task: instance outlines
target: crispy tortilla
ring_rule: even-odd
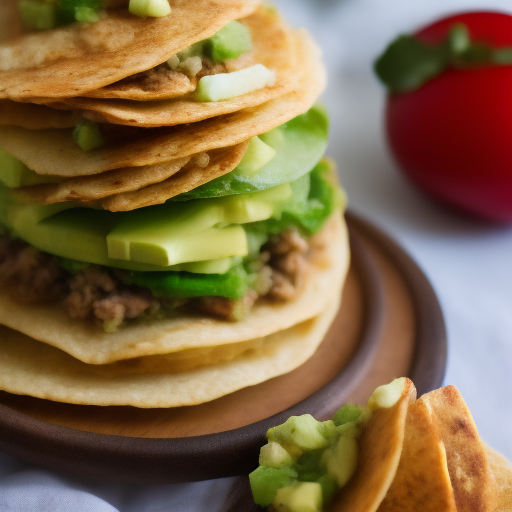
[[[486,446],[486,453],[489,464],[496,483],[497,497],[496,501],[497,501],[495,512],[510,512],[512,509],[512,464],[505,457],[488,446]]]
[[[40,97],[50,97],[54,98],[71,97],[105,86],[129,76],[152,68],[166,61],[173,55],[194,43],[213,35],[230,21],[248,16],[257,9],[257,1],[247,0],[172,0],[172,14],[161,18],[142,18],[130,14],[125,8],[107,11],[98,22],[90,24],[75,23],[65,27],[43,32],[28,34],[12,42],[0,45],[0,98],[25,99]]]
[[[60,349],[85,363],[96,364],[106,364],[125,359],[151,355],[171,353],[187,349],[223,345],[245,341],[266,336],[285,329],[314,317],[321,313],[331,298],[334,291],[340,292],[348,268],[349,250],[346,226],[338,212],[330,220],[322,232],[317,235],[317,243],[325,243],[311,264],[311,271],[306,277],[304,287],[295,299],[284,302],[259,300],[246,318],[236,324],[195,314],[182,314],[178,317],[137,323],[120,328],[114,333],[105,333],[94,322],[73,319],[57,304],[26,305],[14,302],[3,289],[0,295],[0,323]]]
[[[203,102],[196,100],[193,94],[182,98],[164,101],[141,101],[74,98],[56,103],[49,103],[51,107],[79,110],[84,111],[84,116],[94,121],[143,127],[171,126],[199,121],[221,115],[232,113],[242,109],[256,106],[288,93],[292,90],[303,71],[303,67],[309,65],[308,50],[309,44],[300,32],[294,37],[281,19],[271,11],[262,8],[256,13],[245,19],[245,23],[252,29],[254,48],[252,58],[243,59],[240,68],[248,67],[254,63],[262,64],[276,73],[276,79],[273,85],[228,100],[215,102]]]
[[[238,164],[245,153],[248,143],[243,143],[234,147],[211,151],[207,167],[198,165],[201,154],[174,160],[156,165],[113,170],[96,175],[66,179],[56,184],[46,184],[23,187],[14,190],[14,194],[19,201],[43,204],[51,204],[69,201],[86,203],[100,200],[101,206],[112,211],[127,211],[151,204],[160,204],[180,193],[181,190],[187,191],[233,170]]]
[[[43,130],[35,132],[17,127],[0,127],[0,146],[9,153],[23,162],[31,169],[40,175],[53,175],[70,177],[96,174],[118,168],[151,165],[198,153],[239,144],[279,126],[308,110],[314,103],[324,88],[326,80],[325,69],[322,63],[317,47],[307,34],[303,31],[304,40],[308,42],[311,60],[305,61],[304,73],[293,92],[255,107],[249,108],[230,114],[182,126],[137,131],[137,136],[120,141],[112,146],[99,149],[85,153],[74,141],[70,130]]]
[[[0,389],[16,394],[22,394],[69,403],[107,406],[126,405],[143,408],[176,407],[205,403],[248,386],[254,385],[291,371],[299,366],[312,356],[323,339],[339,308],[339,293],[336,297],[328,302],[320,315],[282,331],[273,334],[264,339],[262,349],[251,351],[234,360],[183,373],[157,373],[119,376],[101,375],[97,368],[91,371],[90,366],[79,361],[59,350],[31,339],[15,331],[0,326]]]
[[[38,105],[26,103],[19,103],[8,100],[0,100],[0,125],[10,125],[22,127],[31,130],[39,130],[55,128],[70,128],[75,126],[82,116],[76,112],[58,110],[42,105]]]
[[[380,512],[407,512],[411,511],[432,512],[457,512],[454,496],[447,465],[446,453],[439,433],[428,408],[424,402],[418,400],[410,404],[407,414],[403,447],[398,468],[393,481],[385,497],[378,510]]]
[[[194,189],[232,171],[239,164],[247,149],[248,141],[232,148],[221,149],[210,152],[210,159],[206,168],[202,168],[192,161],[179,172],[162,182],[130,192],[113,195],[104,199],[101,203],[102,208],[115,212],[120,211],[128,211],[152,205],[161,204],[171,198]]]
[[[407,412],[410,405],[416,398],[416,390],[412,382],[407,379],[400,399],[394,407],[374,410],[359,440],[358,464],[355,474],[344,488],[337,495],[330,509],[333,512],[376,512],[393,482],[398,467],[403,446]]]
[[[482,512],[495,510],[496,490],[496,485],[487,459],[485,446],[480,438],[470,412],[462,397],[456,388],[451,385],[421,396],[420,400],[429,408],[446,450],[448,468],[453,489],[458,512],[471,512],[477,510]]]

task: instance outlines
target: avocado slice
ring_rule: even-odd
[[[251,177],[273,158],[276,156],[276,150],[265,143],[258,137],[253,137],[250,141],[244,156],[237,167],[237,172],[245,176]]]
[[[251,193],[295,181],[311,171],[321,160],[326,150],[328,137],[328,120],[326,112],[321,106],[317,105],[304,114],[297,117],[278,128],[258,137],[276,151],[276,155],[262,167],[253,176],[247,176],[236,169],[224,176],[216,179],[191,191],[175,197],[172,201],[187,201],[192,199],[216,197]]]

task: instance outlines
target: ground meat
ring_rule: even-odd
[[[35,249],[20,241],[12,240],[7,237],[0,237],[0,280],[7,288],[10,294],[16,301],[24,303],[52,302],[63,297],[66,291],[66,274],[52,257]]]
[[[249,290],[244,297],[238,300],[234,300],[222,297],[203,297],[195,301],[196,306],[202,311],[225,320],[232,321],[238,321],[244,318],[251,309],[259,296],[257,292],[253,290]]]
[[[305,276],[309,265],[307,257],[309,246],[307,241],[295,230],[290,230],[278,235],[271,237],[263,253],[268,260],[268,265],[272,270],[270,279],[271,283],[267,296],[273,299],[286,301],[295,298],[303,285]]]
[[[38,251],[24,242],[13,240],[6,236],[0,236],[0,281],[16,301],[27,303],[40,303],[61,302],[71,318],[101,321],[106,331],[113,331],[126,320],[131,320],[146,314],[155,314],[160,310],[169,311],[169,299],[156,299],[148,289],[126,286],[115,273],[103,267],[89,266],[72,275],[61,267],[57,258]],[[204,297],[188,301],[173,301],[172,307],[188,307],[231,322],[240,320],[248,313],[260,297],[283,301],[294,299],[302,287],[308,266],[309,244],[297,231],[291,230],[272,237],[262,249],[259,260],[251,271],[257,273],[257,278],[250,289],[243,298],[236,300],[220,297]]]

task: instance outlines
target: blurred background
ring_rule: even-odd
[[[323,99],[331,115],[332,127],[329,155],[337,161],[342,182],[348,193],[350,208],[383,228],[403,245],[424,270],[437,292],[446,320],[449,344],[449,358],[445,384],[456,384],[468,403],[480,432],[485,440],[512,459],[512,401],[510,397],[512,386],[512,227],[488,223],[460,215],[433,202],[417,191],[400,172],[388,153],[384,136],[383,113],[386,91],[373,75],[372,62],[399,33],[408,33],[441,17],[468,10],[491,10],[512,13],[512,1],[501,0],[275,0],[285,17],[293,26],[306,26],[321,44],[329,70],[329,85]]]

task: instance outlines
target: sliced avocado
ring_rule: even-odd
[[[30,169],[19,160],[12,156],[0,147],[0,181],[10,188],[15,188],[25,186],[35,185],[45,183],[54,183],[60,181],[60,178],[53,176],[39,175]]]
[[[54,3],[46,2],[42,2],[39,0],[20,0],[18,5],[20,14],[23,22],[26,27],[31,30],[49,30],[54,28],[58,25],[57,18],[57,5]]]
[[[281,184],[295,181],[309,172],[318,164],[326,150],[328,137],[328,119],[324,109],[317,105],[304,114],[300,115],[277,129],[259,136],[265,143],[276,150],[276,155],[252,176],[246,176],[235,170],[220,178],[214,180],[191,191],[178,196],[172,201],[186,201],[198,198],[207,198],[249,193],[273,187]]]
[[[322,512],[322,489],[320,484],[316,482],[296,482],[290,486],[282,488],[278,490],[272,504],[276,512]]]
[[[73,135],[74,139],[83,150],[87,152],[104,146],[104,140],[98,125],[92,121],[82,120],[76,126]]]
[[[246,256],[248,252],[247,240],[243,229],[237,225],[220,229],[213,226],[233,224],[244,224],[270,218],[279,206],[291,196],[291,189],[288,184],[272,189],[254,194],[191,202],[183,205],[172,203],[129,212],[107,236],[109,256],[114,259],[135,261],[162,266],[174,265],[185,262],[207,260],[235,256]]]
[[[263,466],[276,468],[289,467],[293,465],[294,461],[290,455],[281,445],[276,442],[270,442],[263,446],[260,451],[259,462],[260,466]]]
[[[225,100],[236,97],[261,89],[274,83],[275,79],[275,73],[261,64],[258,64],[241,70],[228,73],[204,76],[199,81],[196,92],[196,96],[199,101],[208,102],[215,102]]]
[[[321,422],[319,422],[309,414],[298,416],[292,416],[283,424],[268,430],[267,435],[267,439],[271,442],[277,442],[287,449],[287,445],[292,445],[302,450],[313,450],[322,448],[328,445],[328,440],[322,434]]]
[[[129,0],[129,12],[137,16],[144,17],[163,17],[169,15],[171,12],[171,8],[169,4],[168,0]]]
[[[245,176],[252,176],[271,160],[276,156],[276,150],[269,146],[258,137],[253,137],[250,141],[246,152],[237,167],[237,172]]]
[[[206,55],[210,57],[214,62],[219,63],[227,60],[236,58],[242,54],[248,52],[252,49],[252,45],[250,29],[245,25],[237,21],[233,21],[229,23],[206,41],[205,50]]]
[[[291,485],[297,477],[297,473],[290,468],[272,468],[260,466],[249,475],[250,484],[254,500],[256,504],[262,507],[267,507],[272,504],[279,489]]]

